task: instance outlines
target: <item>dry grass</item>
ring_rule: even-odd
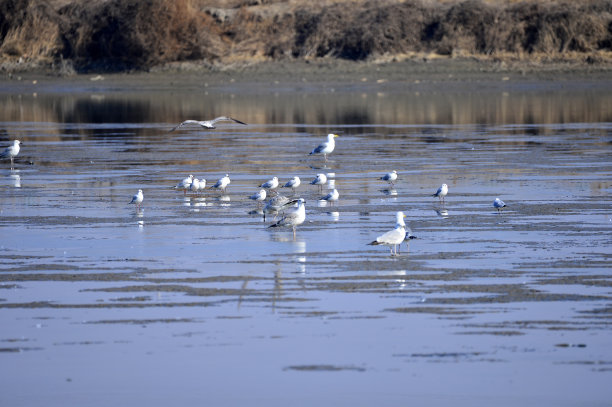
[[[0,6],[0,54],[4,60],[18,58],[48,62],[68,61],[80,71],[144,69],[178,61],[199,61],[203,63],[321,58],[338,58],[350,60],[371,60],[417,53],[429,53],[441,55],[530,59],[576,58],[596,63],[612,50],[612,0],[587,0],[579,2],[560,0],[324,0],[307,2],[291,0],[109,0],[90,2],[57,0],[47,3],[35,0],[4,0]]]
[[[0,48],[0,54],[16,57],[27,60],[39,59],[50,61],[57,57],[62,45],[61,38],[60,20],[49,5],[42,3],[26,1],[17,1],[13,2],[5,2],[0,5],[0,33],[2,37]]]

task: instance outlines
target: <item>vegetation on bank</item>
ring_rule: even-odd
[[[85,2],[73,0],[1,0],[0,5],[0,69],[7,71],[39,69],[52,69],[62,73],[100,71],[146,70],[156,67],[188,61],[197,66],[220,66],[238,63],[336,58],[355,61],[384,60],[427,56],[472,57],[545,62],[567,60],[592,64],[612,64],[612,0],[518,0],[510,2],[471,0],[325,0],[307,1],[285,0],[102,0]]]

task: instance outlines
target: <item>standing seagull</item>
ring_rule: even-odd
[[[279,183],[278,179],[276,176],[271,179],[261,184],[260,187],[266,189],[275,189],[278,187]]]
[[[334,138],[338,137],[338,135],[330,133],[327,137],[327,141],[323,142],[310,152],[309,155],[316,154],[323,154],[325,159],[326,162],[327,160],[327,155],[334,151],[335,146],[335,142]]]
[[[14,157],[15,157],[19,154],[20,150],[20,143],[22,143],[18,140],[14,140],[12,145],[8,147],[0,154],[0,158],[4,159],[9,158],[11,162],[11,169],[13,169],[14,163]]]
[[[333,203],[339,199],[339,192],[334,188],[333,190],[326,195],[320,198],[320,200],[322,200],[330,202],[331,205],[333,205]]]
[[[448,188],[447,184],[442,184],[440,188],[439,187],[435,194],[431,195],[434,197],[438,197],[441,202],[444,203],[444,198],[447,194],[448,192]]]
[[[202,183],[196,178],[195,177],[189,187],[189,190],[197,194],[200,189],[204,189],[202,188],[205,187],[205,180],[203,180],[204,184],[202,187]]]
[[[301,224],[305,221],[305,201],[302,197],[297,200],[292,202],[297,202],[297,208],[290,212],[287,212],[284,217],[274,224],[268,227],[291,226],[293,230],[293,235],[294,241],[296,236],[296,227]]]
[[[401,245],[401,243],[405,240],[406,236],[406,226],[404,220],[406,215],[401,211],[396,212],[396,225],[395,229],[391,230],[376,238],[377,239],[368,244],[371,245],[385,245],[389,246],[392,255],[397,255],[397,245]]]
[[[261,189],[261,190],[254,194],[248,198],[257,202],[258,206],[265,200],[267,195],[265,189]]]
[[[190,187],[194,179],[194,175],[189,175],[189,176],[185,178],[177,184],[174,188],[176,189],[183,190],[185,195],[188,189],[190,189]]]
[[[274,219],[276,219],[278,212],[282,210],[285,206],[290,204],[290,199],[282,195],[276,195],[269,200],[266,204],[263,209],[263,219],[265,223],[266,217],[266,213],[270,213],[274,214]]]
[[[295,176],[281,187],[286,188],[292,188],[292,191],[295,192],[295,190],[301,183],[301,181],[299,177],[297,176]]]
[[[497,198],[496,197],[493,203],[493,206],[497,209],[498,213],[499,214],[506,205],[501,199]]]
[[[128,203],[131,204],[135,204],[139,210],[144,198],[143,193],[141,189],[139,189],[137,193],[138,194],[133,195],[132,200]]]
[[[309,183],[312,185],[318,185],[319,187],[319,191],[323,192],[322,191],[323,186],[327,181],[327,177],[325,174],[321,173],[319,175],[318,173],[314,180]]]
[[[246,125],[246,123],[230,117],[222,116],[211,120],[202,121],[192,120],[186,120],[174,127],[170,132],[172,132],[186,125],[195,124],[207,129],[216,129],[215,123],[223,121],[229,121],[244,125]]]
[[[225,176],[219,179],[214,185],[210,187],[210,189],[214,188],[216,189],[220,189],[224,192],[231,181],[228,174],[225,174]]]
[[[392,170],[394,171],[390,172],[379,178],[381,180],[387,181],[393,188],[394,185],[394,181],[397,180],[398,175],[396,170]]]

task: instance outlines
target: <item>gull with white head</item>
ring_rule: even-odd
[[[144,198],[142,189],[139,189],[137,193],[134,195],[129,203],[130,204],[135,204],[139,210]]]
[[[193,180],[189,187],[189,190],[192,192],[197,194],[199,191],[200,190],[205,188],[205,180],[200,181],[198,178],[193,178]]]
[[[309,153],[309,155],[318,154],[323,154],[326,162],[327,160],[327,155],[332,153],[335,147],[335,139],[339,135],[330,133],[327,137],[327,141],[325,141],[320,144]]]
[[[402,244],[406,237],[406,226],[404,221],[405,215],[401,210],[396,213],[396,225],[394,229],[387,232],[379,236],[373,241],[368,245],[385,245],[389,246],[392,255],[397,255],[397,246]]]
[[[448,188],[447,184],[442,184],[438,189],[432,196],[434,197],[438,197],[440,202],[444,203],[444,198],[447,194],[448,192]]]
[[[301,184],[301,181],[299,177],[297,176],[295,176],[281,187],[286,188],[291,188],[295,193],[295,189]]]
[[[0,154],[0,159],[10,159],[11,165],[11,169],[13,168],[14,164],[14,157],[15,157],[19,154],[20,150],[20,146],[21,142],[18,140],[14,140],[12,145],[6,147],[4,151]]]
[[[396,181],[398,177],[396,169],[391,172],[387,173],[378,179],[385,181],[387,181],[391,186],[392,187],[394,186],[394,182]]]
[[[293,236],[295,240],[296,234],[296,227],[302,224],[305,220],[305,201],[302,197],[298,199],[289,203],[297,203],[297,207],[293,210],[287,213],[278,221],[274,224],[273,224],[268,227],[290,226],[293,230]]]
[[[169,131],[172,132],[184,126],[192,124],[200,126],[207,129],[214,129],[216,128],[215,124],[219,122],[225,121],[234,122],[239,124],[246,125],[246,123],[230,117],[225,116],[221,116],[210,120],[201,121],[195,120],[186,120],[182,122]]]
[[[334,188],[333,190],[326,195],[320,198],[320,200],[326,201],[330,202],[331,205],[339,199],[339,192]]]
[[[266,199],[267,194],[265,190],[266,189],[261,189],[256,193],[250,196],[249,195],[249,199],[253,200],[257,202],[258,206]]]
[[[506,207],[506,204],[498,197],[494,200],[493,205],[497,210],[499,215],[501,213],[502,209]]]
[[[275,189],[279,186],[279,182],[277,177],[275,175],[273,178],[261,184],[260,187],[266,189]]]
[[[190,187],[194,179],[194,175],[189,175],[189,176],[185,178],[177,184],[174,188],[176,189],[183,190],[185,195],[188,189],[190,189]]]
[[[309,183],[312,185],[318,185],[319,187],[319,191],[322,191],[323,186],[327,181],[327,177],[325,174],[321,173],[319,175],[318,173],[314,180]]]
[[[231,182],[231,181],[228,174],[224,174],[226,175],[224,176],[218,180],[215,184],[210,187],[209,189],[221,189],[224,193],[227,187]]]

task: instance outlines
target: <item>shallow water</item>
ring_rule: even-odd
[[[221,405],[395,405],[418,401],[428,405],[607,405],[612,396],[610,239],[612,230],[612,91],[604,87],[509,84],[492,90],[419,88],[386,85],[384,93],[366,87],[261,90],[260,85],[232,83],[204,91],[126,91],[110,83],[87,87],[54,83],[33,95],[24,88],[5,90],[0,115],[4,144],[16,137],[25,143],[13,171],[5,161],[0,170],[0,372],[2,405],[165,405],[169,403]],[[290,229],[270,229],[248,196],[275,174],[283,183],[296,174],[303,180],[295,195],[306,198],[307,218],[294,239]],[[387,248],[366,245],[393,225],[396,210],[403,210],[417,238],[393,257]],[[233,180],[226,194],[208,191],[199,196],[185,195],[171,187],[190,173],[211,183],[228,172]],[[223,113],[248,122],[248,127],[227,123],[212,131],[190,128],[167,134],[182,118],[210,118]],[[318,201],[318,188],[307,184],[319,172],[329,173],[341,198],[334,206]],[[329,161],[306,154],[332,130],[340,135]],[[393,189],[377,178],[394,168],[401,176]],[[444,205],[431,195],[443,181],[450,187]],[[141,211],[127,203],[140,187],[146,196]],[[491,205],[497,195],[509,206],[499,215]]]

